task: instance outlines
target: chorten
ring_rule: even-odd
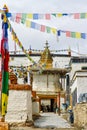
[[[46,40],[46,45],[44,50],[42,54],[41,55],[41,59],[40,57],[39,64],[42,65],[40,66],[45,65],[45,67],[46,69],[51,68],[53,67],[52,62],[53,64],[53,60],[49,49],[48,42]]]

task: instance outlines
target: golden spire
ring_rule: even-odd
[[[40,61],[38,62],[42,65],[45,65],[47,69],[48,68],[52,68],[52,64],[53,60],[49,49],[48,42],[47,40],[45,44],[46,44],[46,45],[44,50],[42,54],[41,55]]]

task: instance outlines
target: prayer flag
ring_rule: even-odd
[[[21,23],[23,23],[24,24],[26,20],[27,15],[24,13],[22,14]]]
[[[2,116],[6,116],[5,115],[7,111],[8,96],[8,81],[9,77],[8,66],[9,58],[8,45],[7,46],[8,43],[6,39],[2,39],[1,41],[2,51],[4,52],[1,52],[2,60],[2,66],[3,64],[2,69]]]
[[[51,19],[50,16],[50,14],[45,14],[45,18],[49,20]]]
[[[66,37],[71,37],[71,32],[70,31],[66,31]]]
[[[41,30],[41,25],[37,23],[35,26],[35,29],[40,30]]]
[[[84,19],[85,17],[86,19],[86,13],[81,13],[80,16],[80,18]]]
[[[57,33],[57,30],[55,28],[51,28],[52,33],[55,34]]]
[[[81,33],[81,38],[86,39],[86,34],[85,33]]]
[[[76,38],[81,38],[81,33],[77,32],[76,33]]]
[[[35,28],[35,24],[37,23],[31,22],[31,28]]]
[[[26,27],[30,27],[31,25],[31,21],[27,20],[26,21]]]
[[[8,98],[8,83],[9,73],[5,71],[4,70],[2,77],[2,116],[5,116],[6,112],[7,114],[7,110]]]
[[[27,14],[27,18],[32,19],[33,19],[33,14]]]
[[[21,13],[17,13],[16,16],[15,22],[16,21],[18,23],[20,23],[21,19],[21,15],[22,17]]]
[[[2,77],[2,81],[1,85],[2,87],[1,100],[2,104],[1,102],[2,106],[1,107],[2,109],[1,114],[2,112],[2,116],[6,116],[5,115],[7,111],[8,97],[8,85],[9,87],[8,83],[9,85],[8,81],[9,77],[8,67],[9,57],[9,53],[8,48],[9,50],[8,45],[8,27],[7,18],[6,14],[4,14],[4,16],[2,18],[3,22],[2,20],[2,31],[3,33],[1,43],[1,50],[2,48],[1,52],[2,64],[2,71],[1,69]],[[8,9],[5,4],[6,11],[5,9],[5,13],[6,13],[6,12]],[[4,19],[5,16],[5,21]]]
[[[80,18],[80,14],[79,13],[75,13],[74,16],[75,19],[79,19]]]
[[[71,37],[74,38],[76,37],[76,33],[75,32],[71,32]]]
[[[33,14],[33,19],[38,19],[38,14]]]
[[[56,17],[56,14],[52,14],[52,15]]]
[[[44,32],[45,32],[45,25],[41,25],[41,31]]]
[[[44,14],[39,14],[38,17],[38,19],[44,19]]]
[[[58,17],[62,17],[62,14],[58,13],[60,14],[57,14]]]
[[[16,15],[17,14],[11,14],[10,20],[15,21]]]
[[[58,30],[57,33],[58,36],[60,36],[60,30]]]
[[[46,26],[46,29],[47,33],[50,33],[51,31],[50,27]]]

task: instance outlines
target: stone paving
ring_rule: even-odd
[[[60,116],[57,115],[59,114],[51,113],[42,113],[40,118],[35,121],[34,122],[34,126],[40,128],[71,128],[71,125],[64,119]]]
[[[71,126],[69,122],[64,119],[60,116],[57,115],[59,114],[51,113],[44,113],[40,114],[41,116],[37,119],[34,121],[34,126],[30,127],[24,127],[26,128],[22,127],[12,128],[9,130],[53,130],[51,129],[58,130],[81,130],[76,128],[75,128]]]

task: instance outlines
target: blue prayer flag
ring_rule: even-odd
[[[86,39],[86,34],[85,33],[81,33],[81,38]]]
[[[33,14],[33,19],[38,19],[38,14]]]
[[[35,23],[33,22],[31,22],[31,28],[35,28]]]
[[[60,36],[60,30],[58,30],[57,33],[58,36]]]

